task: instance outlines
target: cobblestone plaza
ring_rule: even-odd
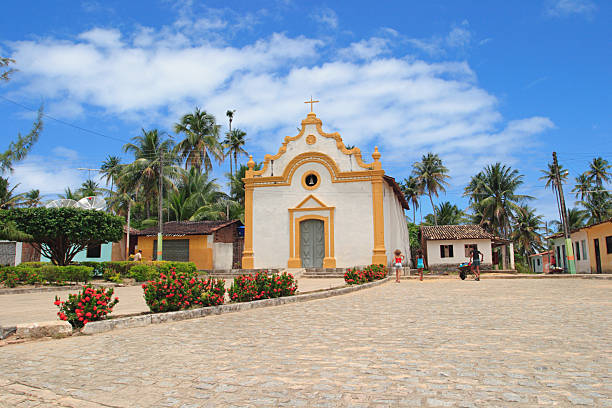
[[[612,280],[567,279],[552,280],[498,279],[478,282],[454,280],[392,282],[373,288],[333,298],[99,334],[11,345],[0,348],[0,406],[149,407],[267,406],[358,407],[408,406],[453,407],[612,406]]]

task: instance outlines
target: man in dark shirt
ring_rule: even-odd
[[[475,276],[475,280],[478,281],[480,280],[480,265],[484,258],[483,254],[476,248],[474,248],[471,253],[470,259],[471,261],[471,272],[476,275]]]

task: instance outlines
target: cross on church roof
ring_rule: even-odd
[[[303,102],[306,104],[311,104],[311,112],[313,112],[313,105],[314,103],[318,103],[320,101],[316,100],[313,100],[311,95],[310,101]]]

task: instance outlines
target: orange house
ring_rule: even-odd
[[[242,239],[239,235],[239,227],[243,225],[240,220],[232,220],[228,221],[199,221],[195,222],[187,221],[163,223],[162,259],[172,261],[193,262],[199,270],[225,270],[239,268],[242,248]],[[142,260],[156,260],[157,246],[157,238],[158,228],[141,229],[138,233],[138,242],[135,250],[142,250]]]
[[[592,273],[612,273],[612,219],[610,219],[581,229],[587,233],[591,268]]]

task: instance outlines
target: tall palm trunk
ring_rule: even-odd
[[[436,226],[438,225],[437,220],[437,215],[435,206],[434,206],[431,194],[431,192],[429,192],[428,195],[429,196],[433,211],[434,218],[434,222]]]
[[[234,153],[234,160],[235,166],[233,167],[237,169],[237,150],[234,150],[233,155]],[[231,159],[230,160],[231,162]]]
[[[129,260],[130,235],[130,231],[131,211],[131,198],[128,198],[128,203],[127,224],[126,244],[125,261]]]

